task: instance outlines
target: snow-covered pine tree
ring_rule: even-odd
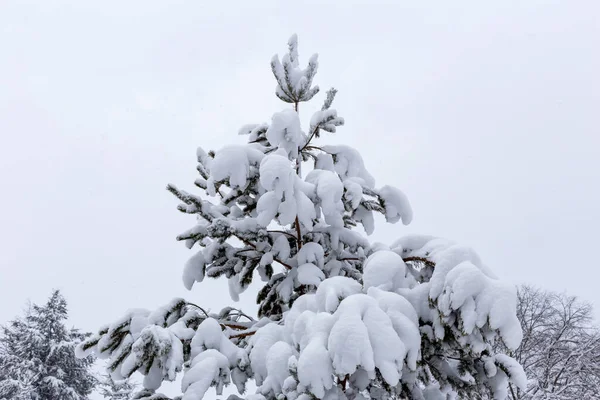
[[[131,382],[127,379],[120,381],[116,381],[108,374],[104,375],[99,383],[99,392],[105,399],[112,400],[128,400],[132,398],[137,385]]]
[[[34,392],[34,388],[33,384],[34,376],[33,371],[25,366],[26,361],[24,361],[19,353],[18,348],[22,338],[26,339],[27,335],[22,333],[31,332],[26,325],[26,321],[17,319],[11,322],[8,327],[2,327],[2,331],[0,335],[0,400],[26,400],[31,399]]]
[[[300,104],[311,100],[320,89],[312,84],[318,66],[316,54],[309,59],[307,68],[300,69],[296,35],[288,41],[289,51],[281,60],[275,55],[270,64],[277,83],[275,95],[290,106],[272,116],[271,122],[244,126],[239,133],[248,137],[248,144],[227,146],[218,151],[197,150],[199,178],[194,183],[203,193],[197,196],[170,184],[167,189],[181,201],[178,211],[196,216],[197,223],[177,238],[191,248],[199,248],[183,269],[183,283],[189,289],[206,278],[226,277],[233,301],[258,277],[263,282],[257,298],[259,306],[257,320],[232,307],[214,314],[180,298],[155,311],[130,311],[115,323],[106,326],[79,347],[81,357],[94,352],[101,358],[109,358],[109,369],[115,378],[126,377],[137,371],[143,373],[145,390],[137,398],[168,399],[155,392],[165,380],[172,381],[183,370],[182,400],[201,399],[212,385],[219,392],[232,381],[242,395],[250,378],[259,388],[246,399],[421,399],[476,398],[481,391],[491,391],[496,399],[505,399],[510,383],[524,388],[525,380],[521,366],[507,355],[494,353],[492,343],[502,341],[512,350],[520,344],[522,330],[516,317],[516,288],[497,280],[471,249],[431,236],[405,236],[389,246],[370,243],[360,228],[368,235],[374,231],[374,213],[381,213],[389,223],[410,223],[413,214],[405,194],[391,186],[377,187],[358,151],[347,146],[318,145],[320,134],[333,133],[345,122],[331,106],[337,90],[328,90],[322,108],[311,116],[307,131],[301,128]]]
[[[75,347],[87,336],[74,329],[67,329],[64,321],[68,318],[66,301],[59,291],[54,291],[44,306],[32,305],[26,312],[23,318],[13,320],[3,328],[0,337],[0,367],[2,379],[0,383],[0,399],[13,400],[85,400],[95,387],[96,381],[91,371],[94,358],[88,357],[80,359],[75,356]]]

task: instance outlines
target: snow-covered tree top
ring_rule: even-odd
[[[66,300],[58,290],[54,290],[45,305],[32,305],[26,312],[23,318],[12,321],[0,330],[0,399],[12,400],[47,399],[86,400],[96,384],[96,380],[91,371],[93,360],[90,356],[82,359],[75,358],[74,349],[86,336],[75,329],[69,329],[64,325],[68,316]]]
[[[382,214],[387,222],[409,224],[413,213],[405,193],[390,185],[378,187],[357,150],[345,145],[318,145],[322,133],[335,133],[345,122],[332,107],[337,90],[328,91],[321,109],[308,118],[308,129],[303,129],[300,103],[311,100],[319,90],[312,84],[317,70],[317,56],[311,57],[305,70],[300,68],[296,35],[289,39],[287,55],[272,60],[271,67],[277,83],[276,95],[291,106],[273,114],[270,122],[243,126],[238,133],[249,136],[247,145],[230,145],[216,151],[197,150],[199,178],[194,182],[201,192],[195,195],[170,184],[167,188],[181,201],[178,211],[196,216],[196,224],[177,238],[196,251],[184,267],[183,282],[188,289],[208,278],[226,277],[233,301],[255,280],[263,281],[257,297],[259,308],[257,320],[231,307],[213,315],[179,298],[156,312],[133,310],[79,347],[82,356],[91,351],[109,359],[109,368],[115,378],[127,377],[137,370],[145,375],[146,398],[152,398],[163,380],[172,380],[185,368],[182,384],[183,400],[201,399],[210,386],[220,390],[232,380],[240,393],[244,393],[246,380],[255,379],[259,392],[247,399],[382,398],[440,399],[453,394],[466,396],[478,390],[491,390],[497,398],[503,398],[509,381],[521,386],[524,380],[521,367],[508,356],[493,353],[492,344],[498,340],[515,349],[522,337],[515,314],[516,300],[514,288],[495,279],[472,250],[429,236],[405,236],[389,246],[371,245],[367,237],[374,231],[374,213]]]

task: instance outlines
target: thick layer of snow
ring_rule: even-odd
[[[147,325],[140,333],[133,344],[131,352],[125,359],[121,366],[121,376],[128,376],[139,367],[140,364],[144,362],[147,353],[149,349],[156,357],[149,374],[145,376],[143,384],[146,389],[154,390],[159,388],[163,379],[172,380],[176,378],[177,373],[181,371],[183,362],[183,347],[181,342],[177,336],[168,329],[155,325]]]
[[[408,287],[408,281],[406,276],[407,272],[405,263],[397,253],[390,251],[378,251],[366,259],[364,267],[363,280],[365,288],[378,287],[384,290],[396,290],[401,288]]]
[[[325,278],[325,276],[321,269],[315,265],[311,263],[305,263],[298,267],[297,279],[300,284],[305,285],[311,285],[318,286]]]
[[[227,382],[228,362],[227,358],[215,350],[207,350],[195,358],[191,368],[185,374],[182,380],[181,387],[184,394],[182,400],[193,400],[202,399],[207,390],[216,382],[220,380]],[[222,388],[217,390],[220,395]]]
[[[298,113],[293,110],[284,110],[273,115],[271,124],[266,132],[266,136],[270,144],[280,149],[284,149],[289,157],[296,158],[298,154],[298,150],[306,140],[306,136],[302,131]]]
[[[401,219],[403,224],[407,225],[412,221],[413,215],[412,209],[406,196],[403,192],[396,188],[387,185],[379,189],[379,194],[384,202],[386,212],[385,216],[387,221],[394,223]]]
[[[316,193],[316,198],[321,208],[326,223],[335,227],[343,227],[343,222],[342,217],[344,210],[344,206],[342,200],[342,196],[344,188],[337,174],[330,171],[316,169],[307,174],[306,181],[314,185]]]
[[[266,365],[267,375],[260,389],[262,393],[266,394],[270,392],[276,393],[280,393],[285,380],[289,376],[288,367],[288,360],[293,355],[294,351],[290,345],[283,341],[278,341],[268,350],[265,361]]]
[[[204,278],[204,274],[206,263],[203,251],[199,251],[187,261],[184,267],[183,275],[182,277],[184,285],[186,289],[191,290],[195,282],[202,282]]]
[[[214,184],[221,181],[228,180],[231,188],[245,189],[250,172],[250,166],[257,166],[265,155],[262,152],[249,146],[235,146],[233,145],[225,147],[218,151],[210,164],[210,177],[208,181],[208,190],[211,195],[217,194],[214,189]]]
[[[260,329],[257,333],[253,335],[250,341],[250,361],[255,375],[255,379],[258,385],[262,384],[264,380],[268,375],[267,364],[267,359],[266,359],[269,349],[276,343],[283,339],[284,332],[282,326],[273,324],[268,324]]]
[[[335,171],[341,176],[342,180],[354,177],[362,179],[367,187],[374,188],[375,184],[375,180],[371,174],[366,169],[362,158],[357,150],[351,147],[343,145],[327,145],[322,147],[323,150],[328,153],[334,155],[335,159]]]
[[[487,329],[498,332],[503,341],[509,348],[514,349],[520,344],[522,337],[521,327],[516,315],[516,288],[489,275],[477,254],[470,248],[456,245],[451,242],[424,236],[414,236],[397,241],[392,247],[393,251],[405,257],[426,257],[436,264],[429,281],[412,290],[402,289],[398,290],[409,299],[423,320],[434,322],[434,335],[441,340],[445,334],[444,324],[453,324],[457,335],[461,336],[465,344],[480,352],[487,347],[482,333]],[[431,301],[437,306],[432,309],[427,306]]]
[[[299,265],[307,263],[311,263],[315,264],[318,268],[323,268],[324,264],[324,251],[321,245],[317,243],[313,242],[309,242],[304,245],[298,252],[296,258]]]
[[[360,370],[373,379],[376,367],[389,385],[397,385],[404,370],[415,370],[420,348],[420,337],[416,312],[410,303],[400,295],[372,288],[365,294],[361,285],[352,279],[340,277],[324,279],[315,293],[300,296],[286,316],[283,330],[280,326],[268,325],[258,331],[252,341],[251,364],[259,383],[264,382],[260,388],[261,393],[265,394],[282,384],[292,374],[284,366],[283,360],[292,356],[297,360],[298,385],[294,390],[299,394],[304,389],[319,398],[326,398],[327,393],[333,389],[335,376],[351,375]],[[269,358],[280,367],[275,377],[271,380],[268,366]],[[281,352],[279,356],[274,355],[274,351]]]
[[[267,192],[260,197],[257,207],[257,220],[260,225],[266,226],[276,217],[281,225],[288,225],[294,222],[297,217],[306,228],[312,228],[312,220],[316,217],[314,204],[304,191],[312,192],[314,189],[299,178],[287,157],[280,150],[266,156],[260,164],[260,184]]]

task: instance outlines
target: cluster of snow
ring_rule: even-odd
[[[336,172],[342,179],[344,181],[348,178],[361,178],[363,185],[369,188],[374,188],[375,184],[375,180],[371,174],[366,170],[363,159],[358,151],[350,146],[342,145],[327,145],[322,147],[323,151],[333,156],[335,162],[334,167]]]
[[[218,322],[212,318],[207,318],[200,325],[191,343],[191,366],[185,373],[182,382],[183,400],[190,400],[201,399],[211,386],[215,387],[218,395],[222,394],[223,387],[229,383],[232,375],[239,392],[243,392],[245,387],[245,380],[234,379],[243,375],[240,368],[245,368],[248,364],[248,358],[243,350],[239,348],[224,335]]]
[[[344,119],[338,116],[336,110],[327,108],[319,111],[315,112],[311,118],[310,125],[310,132],[317,132],[318,129],[321,129],[331,133],[335,133],[337,129],[335,128],[344,124]]]
[[[325,260],[324,251],[321,245],[315,242],[311,242],[304,245],[298,252],[296,259],[298,264],[297,281],[299,285],[308,285],[319,286],[321,282],[325,279],[325,275],[323,271],[325,264]]]
[[[164,380],[173,381],[182,369],[184,360],[183,342],[191,339],[197,331],[187,327],[187,322],[197,315],[191,311],[183,314],[173,313],[169,311],[183,300],[175,299],[167,305],[152,312],[142,309],[134,309],[129,311],[120,319],[101,330],[102,334],[94,345],[84,348],[86,341],[79,345],[76,349],[76,355],[81,358],[86,357],[93,352],[101,359],[109,359],[108,365],[115,368],[111,372],[112,379],[121,380],[128,377],[137,370],[146,370],[143,384],[145,389],[157,390]],[[115,338],[120,338],[119,345],[115,347]]]
[[[487,348],[489,331],[497,331],[504,342],[510,349],[516,349],[522,340],[521,326],[516,315],[516,288],[495,278],[482,263],[479,257],[472,249],[462,246],[456,245],[451,242],[426,236],[411,236],[397,241],[391,246],[392,250],[403,257],[414,257],[425,258],[436,264],[429,282],[421,283],[415,290],[398,288],[398,292],[410,300],[419,312],[420,319],[433,323],[433,333],[437,339],[442,340],[446,334],[445,326],[453,326],[456,334],[464,344],[469,346],[475,353],[480,353]],[[436,306],[432,309],[428,306],[431,302]]]
[[[259,141],[264,133],[266,132],[269,127],[265,122],[261,124],[249,124],[242,126],[238,132],[239,135],[249,135],[248,141],[253,143]]]
[[[221,149],[207,165],[210,169],[210,177],[207,183],[207,189],[209,194],[213,196],[216,194],[215,183],[220,182],[228,181],[231,189],[238,189],[242,190],[246,188],[247,181],[250,176],[251,166],[257,167],[260,163],[264,155],[261,151],[249,146],[237,146],[231,145]]]
[[[313,184],[315,188],[316,198],[323,214],[326,223],[334,227],[343,227],[343,221],[342,217],[344,212],[344,206],[342,201],[342,197],[344,188],[342,183],[337,175],[331,171],[315,169],[306,176],[306,181]]]
[[[143,384],[146,389],[157,390],[161,385],[163,380],[173,381],[181,370],[183,362],[183,348],[181,340],[171,331],[155,325],[149,325],[143,329],[133,343],[131,351],[122,363],[120,371],[122,376],[128,377],[139,368],[139,366],[148,362],[147,356],[150,352],[154,355],[154,359],[147,373],[144,378]]]
[[[524,391],[527,389],[527,378],[521,365],[514,359],[504,354],[497,354],[490,357],[483,357],[484,361],[484,373],[490,378],[489,381],[494,399],[507,399],[509,383],[514,383],[519,390]]]
[[[363,283],[366,288],[375,287],[385,290],[395,290],[401,288],[409,287],[408,277],[406,276],[407,268],[401,256],[394,252],[390,251],[379,251],[374,253],[366,260],[363,275]]]
[[[394,292],[385,292],[377,288],[364,288],[352,278],[334,277],[323,281],[314,294],[306,294],[297,299],[290,311],[286,314],[283,325],[268,325],[258,330],[251,340],[250,359],[261,394],[266,395],[282,392],[292,399],[304,393],[321,399],[336,391],[336,377],[342,378],[348,375],[357,378],[364,375],[367,383],[376,377],[376,370],[380,372],[387,384],[394,386],[398,384],[405,368],[415,371],[420,347],[420,337],[416,312],[407,300]]]
[[[202,282],[204,278],[205,274],[205,270],[206,262],[204,256],[204,251],[200,250],[185,263],[182,278],[184,285],[186,289],[191,290],[195,282]]]
[[[412,220],[412,211],[408,199],[404,193],[397,188],[386,185],[379,190],[379,195],[384,204],[386,221],[394,223],[401,219],[404,225],[408,225]]]
[[[283,150],[279,150],[266,156],[260,164],[260,183],[265,192],[258,201],[257,208],[258,213],[256,220],[262,226],[266,226],[276,218],[281,225],[288,225],[293,223],[297,217],[302,225],[306,228],[312,228],[313,220],[316,216],[314,206],[307,192],[312,193],[314,188],[299,178]]]
[[[272,121],[266,132],[266,136],[270,144],[280,149],[284,149],[289,156],[293,158],[297,158],[299,149],[305,142],[307,138],[302,130],[298,113],[289,109],[273,114]]]

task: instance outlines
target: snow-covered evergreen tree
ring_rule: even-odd
[[[31,399],[34,392],[34,388],[33,383],[35,376],[32,370],[26,366],[27,361],[23,360],[18,349],[21,342],[20,337],[16,332],[28,332],[29,330],[24,321],[18,319],[10,322],[10,327],[2,327],[2,332],[0,336],[0,400],[26,400]],[[28,336],[22,335],[26,338]]]
[[[131,399],[135,390],[137,385],[131,382],[127,379],[119,381],[115,381],[109,374],[103,376],[99,384],[99,391],[102,396],[106,399],[111,400],[127,400]]]
[[[310,116],[307,129],[302,129],[300,104],[311,100],[320,90],[312,84],[318,67],[316,54],[310,58],[307,67],[300,68],[296,36],[291,36],[288,53],[281,60],[275,55],[270,64],[277,83],[275,95],[289,106],[272,116],[270,123],[246,125],[238,132],[248,138],[246,145],[229,145],[215,152],[197,149],[199,178],[194,182],[202,194],[192,194],[171,184],[166,188],[181,201],[178,211],[196,216],[196,224],[177,238],[196,251],[184,268],[183,283],[188,289],[207,278],[226,277],[233,301],[255,280],[260,279],[258,318],[253,318],[233,307],[214,314],[180,298],[155,311],[135,310],[103,328],[79,347],[80,357],[93,353],[109,360],[109,369],[115,378],[128,377],[137,370],[144,375],[144,391],[137,398],[167,399],[156,392],[164,380],[171,381],[183,370],[182,400],[201,399],[211,386],[219,393],[231,381],[247,399],[422,399],[473,398],[483,391],[490,391],[496,399],[505,399],[509,381],[518,387],[526,387],[522,367],[508,355],[495,353],[492,345],[499,340],[512,350],[521,342],[521,329],[516,314],[516,288],[497,280],[471,249],[432,236],[407,236],[389,245],[371,244],[365,237],[374,231],[374,214],[379,213],[390,223],[411,223],[412,211],[406,196],[394,186],[377,186],[357,150],[344,145],[318,145],[320,135],[334,133],[345,122],[332,107],[337,90],[328,90],[322,108]],[[245,394],[246,382],[252,378],[258,387],[256,394]]]
[[[64,322],[68,318],[66,301],[59,291],[54,291],[44,306],[32,305],[23,318],[16,319],[3,328],[0,337],[0,368],[2,380],[0,384],[0,399],[13,400],[85,400],[95,387],[96,381],[90,369],[94,360],[90,357],[80,358],[75,357],[75,347],[87,336],[74,329],[67,329]]]

